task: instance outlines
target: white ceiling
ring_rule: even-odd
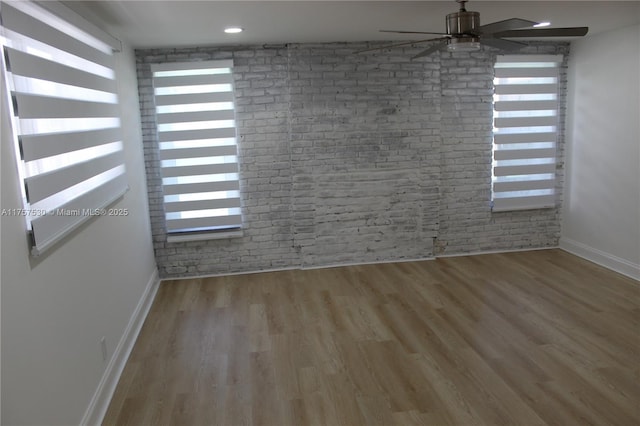
[[[99,18],[111,32],[138,48],[248,44],[275,44],[284,43],[414,39],[422,37],[379,33],[380,29],[444,32],[444,16],[459,9],[454,0],[440,1],[246,1],[239,0],[231,1],[115,1],[104,1],[66,2],[80,13]],[[515,17],[538,21],[551,21],[552,27],[589,26],[591,35],[634,24],[640,23],[640,0],[616,1],[500,1],[470,0],[466,9],[480,12],[482,24]],[[246,31],[235,35],[223,34],[223,28],[231,25],[242,26]]]

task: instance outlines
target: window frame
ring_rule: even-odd
[[[2,17],[0,43],[4,84],[21,196],[21,208],[3,210],[3,214],[23,216],[32,256],[37,257],[51,249],[91,218],[106,215],[106,208],[123,196],[128,187],[124,156],[124,143],[120,126],[121,111],[118,96],[115,53],[121,51],[121,43],[59,2],[0,2]]]
[[[561,78],[560,71],[564,55],[498,55],[494,67],[494,82],[492,162],[491,206],[493,212],[555,208],[557,204],[557,151],[558,137],[561,128],[560,117]]]
[[[240,185],[236,114],[236,103],[232,60],[208,60],[210,61],[171,62],[151,64],[151,76],[155,108],[157,144],[162,193],[162,204],[167,242],[180,242],[241,237],[243,233],[243,221]]]

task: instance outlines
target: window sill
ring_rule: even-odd
[[[167,235],[167,242],[171,243],[178,242],[186,242],[195,241],[212,240],[223,239],[238,238],[243,236],[243,230],[238,230],[218,232],[195,233],[175,235]]]

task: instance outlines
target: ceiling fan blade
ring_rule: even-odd
[[[412,57],[411,56],[411,60],[430,55],[431,54],[437,51],[448,43],[444,42],[441,42],[441,43],[436,44],[423,51]]]
[[[444,36],[448,34],[446,34],[441,32],[430,32],[414,31],[394,30],[379,30],[379,32],[391,33],[406,34],[427,34],[440,35]]]
[[[572,28],[549,28],[529,29],[505,31],[493,34],[494,37],[502,38],[525,37],[561,37],[582,36],[586,35],[588,31],[588,27],[574,27]]]
[[[383,45],[378,47],[365,49],[353,52],[356,53],[361,53],[378,50],[383,50],[389,48],[397,47],[402,46],[417,44],[429,41],[438,40],[443,39],[441,38],[429,38],[431,39],[416,40],[399,43]],[[447,38],[449,37],[445,37],[443,38]]]
[[[482,35],[487,35],[505,31],[518,29],[523,28],[531,27],[539,23],[533,21],[517,18],[512,18],[496,22],[481,26],[479,29],[479,33]]]
[[[503,50],[511,51],[519,49],[527,45],[524,43],[518,42],[500,39],[498,38],[485,38],[480,38],[480,43],[486,45]]]

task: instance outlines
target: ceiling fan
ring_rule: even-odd
[[[505,38],[525,38],[583,36],[587,34],[589,27],[553,28],[539,28],[545,25],[533,21],[517,18],[512,18],[480,26],[480,13],[466,10],[465,5],[468,0],[454,0],[460,4],[460,11],[451,13],[446,16],[446,33],[414,31],[379,30],[383,32],[405,34],[425,34],[440,35],[440,37],[394,44],[357,51],[359,53],[406,45],[435,41],[440,41],[414,56],[412,59],[423,57],[435,52],[446,46],[449,51],[475,51],[480,49],[481,44],[504,50],[516,50],[527,44],[510,40]]]

